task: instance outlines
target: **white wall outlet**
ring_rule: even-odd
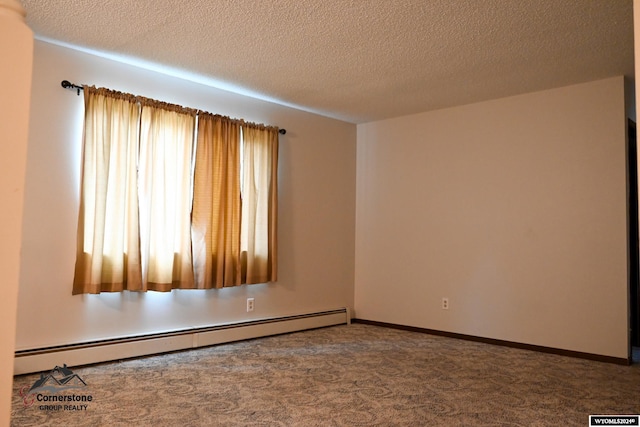
[[[443,297],[442,300],[442,309],[447,310],[449,309],[449,299],[447,297]]]
[[[255,304],[254,298],[247,298],[246,303],[246,311],[248,312],[250,312],[254,311],[254,302]]]

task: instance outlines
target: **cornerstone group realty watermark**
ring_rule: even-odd
[[[39,379],[27,390],[27,386],[23,387],[20,392],[25,407],[33,407],[43,411],[86,411],[93,400],[93,396],[85,392],[87,388],[87,384],[79,375],[75,373],[64,364],[62,367],[57,366],[46,374],[42,373]]]

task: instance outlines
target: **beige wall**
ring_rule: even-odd
[[[28,349],[91,340],[209,325],[259,318],[304,313],[353,306],[355,211],[356,126],[351,124],[238,95],[39,41],[35,45],[32,103],[24,214],[23,251],[18,310],[17,349]],[[60,83],[63,79],[102,86],[256,122],[274,124],[289,130],[280,140],[279,279],[277,283],[207,291],[175,291],[171,293],[132,293],[71,296],[74,266],[83,100],[72,91],[62,89]],[[246,313],[246,297],[255,297],[255,312]]]
[[[2,296],[0,302],[0,426],[8,426],[12,396],[12,384],[16,318],[16,305],[18,294],[22,220],[27,148],[33,43],[32,31],[25,25],[23,10],[19,3],[13,0],[0,0],[0,81],[0,151],[0,197],[2,208],[0,212],[0,264]]]
[[[355,317],[360,318],[624,358],[628,355],[625,135],[626,122],[623,77],[619,77],[573,86],[359,125],[357,133],[357,197]],[[450,299],[450,310],[441,310],[441,297]]]

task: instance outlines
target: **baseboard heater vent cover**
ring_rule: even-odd
[[[305,330],[351,323],[347,307],[334,310],[280,317],[262,319],[228,324],[119,338],[37,349],[15,351],[14,368],[14,375],[18,375],[51,370],[54,366],[78,366],[194,348]]]

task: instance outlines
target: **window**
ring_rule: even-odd
[[[277,277],[276,239],[277,221],[277,174],[278,128],[244,122],[101,88],[85,87],[85,118],[77,256],[73,294],[106,292],[187,289],[205,289],[275,281]]]

